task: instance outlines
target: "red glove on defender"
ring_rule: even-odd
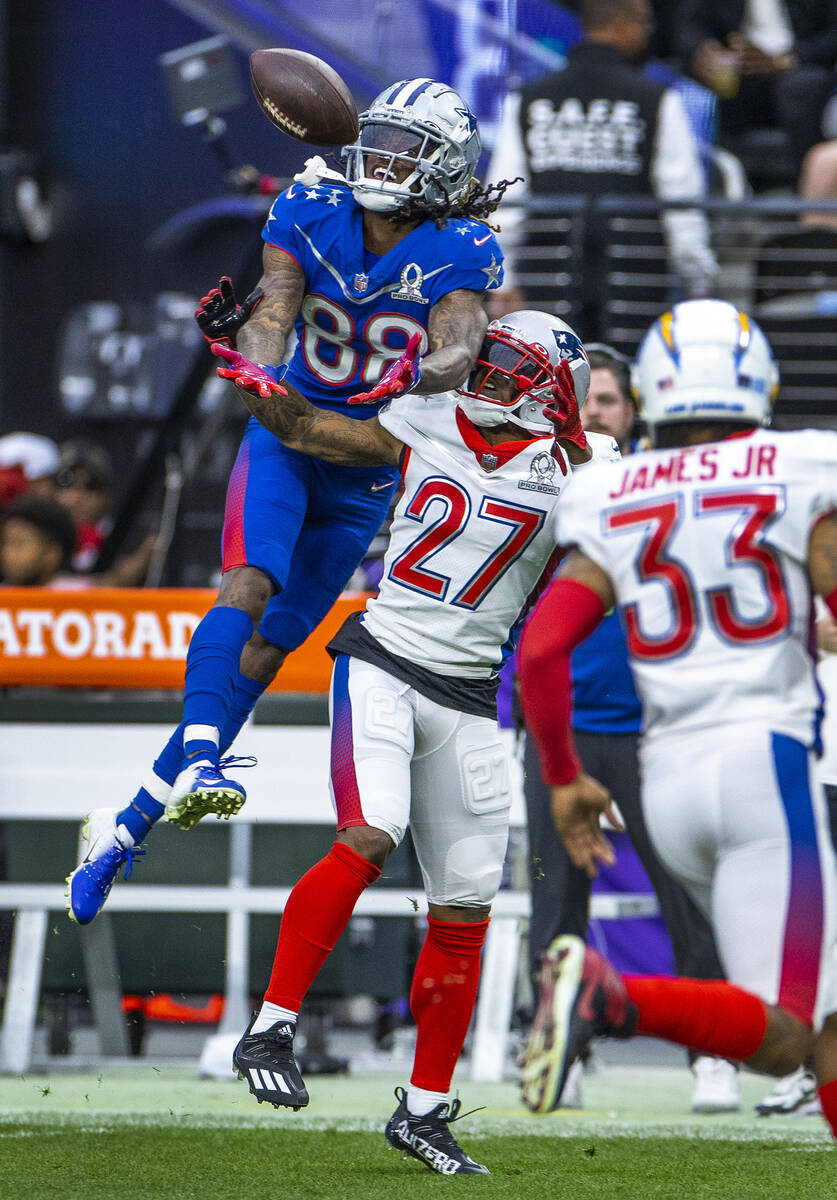
[[[555,371],[555,380],[552,387],[553,402],[543,408],[543,413],[554,425],[556,438],[563,442],[567,440],[583,451],[589,449],[585,433],[581,425],[579,410],[571,368],[567,359],[562,359]]]

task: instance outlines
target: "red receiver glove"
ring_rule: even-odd
[[[421,342],[421,334],[417,331],[410,338],[402,355],[386,369],[379,381],[370,391],[353,395],[347,399],[347,404],[372,404],[396,398],[412,390],[422,378],[418,359]]]
[[[256,287],[241,304],[237,302],[230,277],[222,276],[219,285],[202,298],[195,314],[195,318],[204,337],[211,343],[218,341],[234,347],[238,331],[246,322],[263,297],[262,287]]]
[[[553,403],[543,408],[543,413],[554,425],[556,438],[561,442],[570,442],[584,452],[589,448],[585,433],[581,425],[579,410],[571,368],[567,359],[562,359],[556,369],[552,390]]]
[[[272,394],[287,396],[288,392],[280,383],[287,370],[286,363],[278,367],[254,363],[224,343],[216,341],[211,344],[211,351],[215,356],[223,358],[228,365],[216,367],[216,373],[219,377],[230,380],[239,388],[267,400]]]

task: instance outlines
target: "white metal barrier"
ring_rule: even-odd
[[[225,1007],[220,1033],[226,1036],[242,1029],[247,1021],[249,918],[254,913],[281,913],[291,889],[250,885],[251,838],[258,825],[284,823],[332,824],[333,816],[324,764],[328,762],[328,730],[321,727],[249,726],[242,737],[242,749],[259,756],[259,768],[253,774],[246,807],[231,823],[229,879],[225,886],[149,885],[119,882],[108,899],[106,912],[226,912]],[[169,731],[162,726],[30,725],[5,725],[0,760],[0,819],[79,820],[93,807],[117,805],[136,787],[134,774],[155,756]],[[16,910],[8,983],[0,1040],[0,1070],[19,1074],[27,1069],[31,1057],[49,912],[65,908],[64,884],[0,884],[0,910]],[[529,895],[522,891],[501,891],[495,900],[484,955],[472,1057],[472,1077],[490,1082],[502,1078],[510,1022],[519,949],[519,921],[529,913]],[[85,956],[94,1011],[100,1033],[108,1018],[108,972],[95,979],[97,958],[108,954],[102,940],[110,928],[99,919],[83,931],[86,937],[99,939]],[[401,916],[414,914],[413,891],[374,887],[362,893],[354,912],[359,916]],[[604,919],[656,913],[656,900],[646,895],[594,895],[591,915]],[[517,828],[525,824],[519,768],[514,761],[512,822]]]

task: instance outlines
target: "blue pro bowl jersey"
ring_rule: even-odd
[[[502,253],[490,228],[477,221],[452,218],[441,230],[429,219],[411,231],[386,254],[372,261],[363,253],[363,212],[349,187],[331,182],[307,187],[295,183],[275,199],[261,237],[293,257],[305,273],[305,293],[296,322],[298,341],[286,378],[311,401],[321,407],[343,409],[348,396],[371,389],[391,362],[399,357],[414,332],[422,333],[421,354],[428,352],[427,323],[430,310],[441,297],[457,289],[480,291],[499,288],[503,280]],[[365,418],[375,414],[375,408],[346,408],[347,415]]]

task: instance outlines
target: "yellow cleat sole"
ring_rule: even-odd
[[[176,803],[167,805],[164,818],[167,823],[173,824],[186,831],[190,830],[205,816],[214,815],[219,819],[228,819],[240,812],[246,798],[236,791],[218,788],[188,794],[180,798]]]

